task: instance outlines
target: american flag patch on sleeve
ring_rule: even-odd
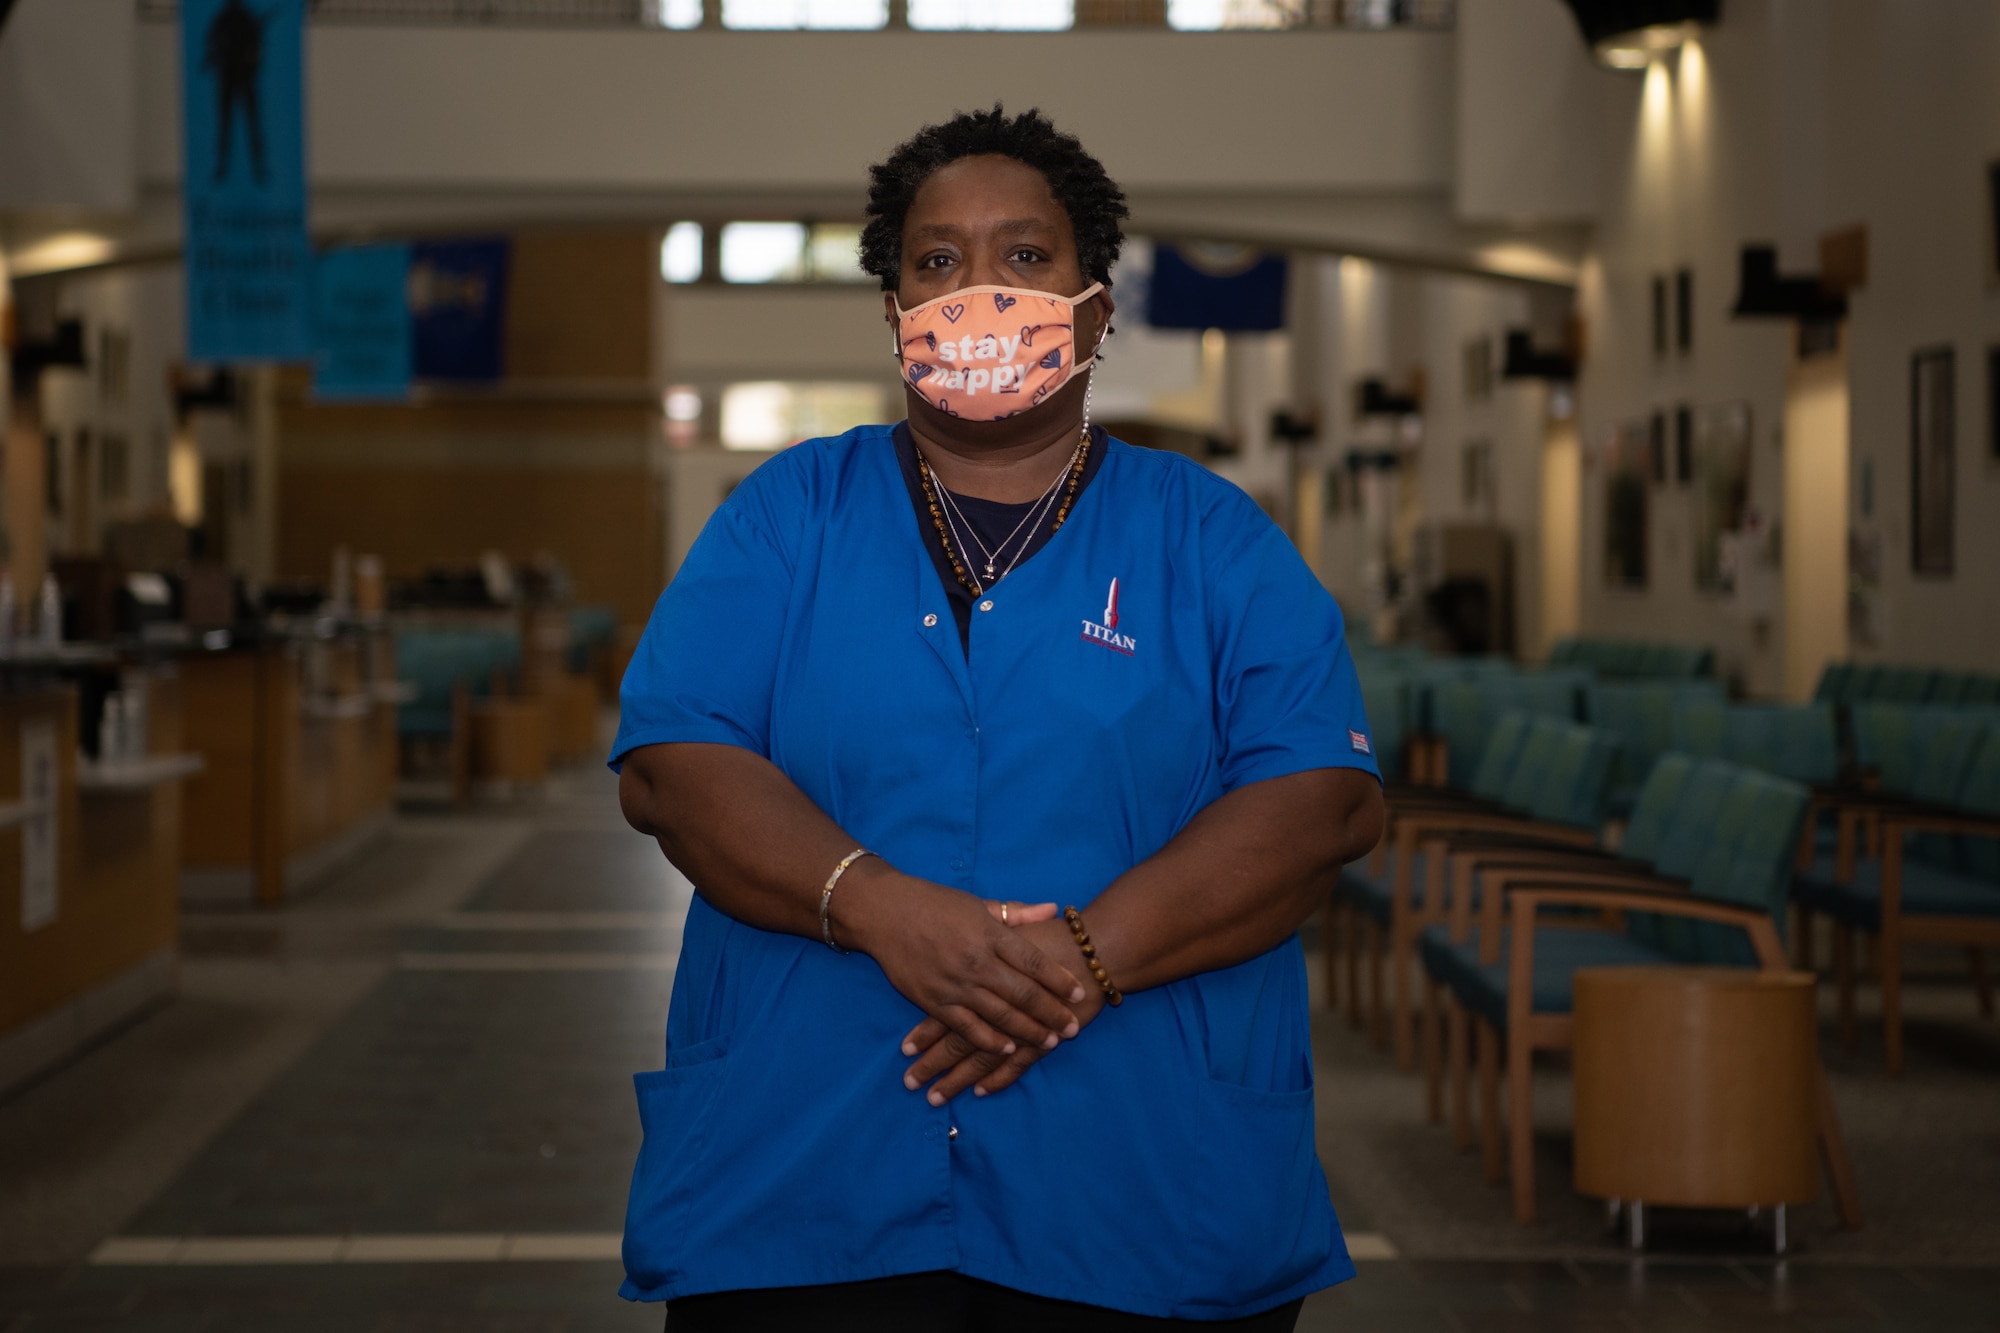
[[[1371,753],[1369,740],[1366,734],[1358,730],[1349,729],[1349,735],[1352,749],[1356,752],[1366,755]]]

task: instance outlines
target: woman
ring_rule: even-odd
[[[1297,928],[1381,826],[1380,792],[1339,612],[1280,532],[1244,494],[1184,458],[1131,448],[1088,426],[1088,363],[1108,330],[1124,200],[1096,160],[1035,112],[1009,118],[998,108],[926,128],[874,169],[862,261],[880,280],[908,395],[908,421],[799,445],[759,468],[713,516],[658,606],[626,677],[614,759],[625,816],[696,883],[668,1019],[667,1068],[637,1078],[645,1134],[625,1227],[626,1297],[667,1300],[669,1329],[958,1329],[1291,1328],[1304,1294],[1353,1275],[1314,1152],[1307,999]]]

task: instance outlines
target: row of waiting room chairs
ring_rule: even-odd
[[[1706,646],[1613,639],[1571,637],[1558,640],[1550,650],[1550,667],[1577,667],[1591,670],[1600,677],[1631,679],[1694,679],[1714,676],[1714,651]]]
[[[1343,875],[1327,940],[1330,1002],[1339,940],[1346,941],[1350,1019],[1360,1024],[1364,952],[1375,1037],[1408,1066],[1415,1058],[1410,983],[1419,964],[1425,973],[1426,1110],[1438,1119],[1448,1073],[1456,1137],[1469,1141],[1468,1040],[1477,1034],[1484,1154],[1489,1175],[1513,1166],[1518,1214],[1533,1214],[1525,1105],[1532,1050],[1567,1044],[1570,978],[1579,966],[1666,961],[1748,962],[1782,968],[1787,905],[1809,930],[1813,915],[1832,918],[1845,1041],[1852,1042],[1853,936],[1870,933],[1880,941],[1886,1043],[1892,1069],[1902,1061],[1897,982],[1904,941],[1964,942],[1990,1013],[1979,947],[2000,942],[2000,711],[1884,704],[1843,707],[1829,698],[1798,708],[1728,704],[1709,682],[1601,682],[1573,671],[1529,673],[1364,652],[1356,659],[1387,772],[1456,784],[1462,793],[1391,782],[1392,831],[1377,855]],[[1386,752],[1393,742],[1415,751],[1455,725],[1461,754],[1427,772]],[[1502,1047],[1509,1067],[1514,1150],[1499,1150],[1497,1074]],[[1552,929],[1539,919],[1548,913],[1599,913],[1598,930]],[[1842,1163],[1829,1102],[1824,1118],[1831,1160]],[[1449,1059],[1437,1050],[1439,1015],[1450,1014]],[[1835,1176],[1844,1215],[1857,1213],[1850,1184]],[[1611,816],[1624,819],[1622,841],[1602,838]],[[1797,948],[1810,967],[1810,933],[1798,931]],[[1663,903],[1616,894],[1668,894]]]

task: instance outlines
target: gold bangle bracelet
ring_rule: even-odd
[[[865,848],[857,847],[841,859],[825,882],[819,906],[819,921],[823,942],[830,948],[843,955],[852,952],[837,943],[834,938],[830,918],[830,904],[835,888],[842,877],[853,864],[863,858],[874,854]]]

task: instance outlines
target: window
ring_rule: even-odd
[[[703,0],[646,0],[646,13],[659,27],[681,30],[693,29],[701,26],[703,18]]]
[[[726,386],[721,395],[721,442],[727,449],[752,450],[784,448],[803,440],[839,434],[858,425],[889,420],[888,390],[878,384],[843,382],[767,382],[743,382]]]
[[[807,246],[807,271],[809,280],[831,282],[865,282],[873,280],[860,266],[859,252],[862,227],[854,224],[815,224],[810,228]]]
[[[733,29],[879,29],[887,26],[888,0],[721,0],[722,26]]]
[[[668,443],[677,447],[686,447],[695,443],[699,436],[703,404],[702,395],[698,389],[686,386],[675,386],[666,391],[663,403]]]
[[[1675,341],[1677,351],[1684,355],[1692,351],[1693,327],[1693,276],[1690,268],[1683,267],[1675,274]]]
[[[1167,0],[1168,26],[1180,30],[1328,28],[1383,30],[1402,28],[1449,30],[1455,25],[1455,0]]]
[[[858,256],[861,227],[851,224],[804,224],[789,222],[735,222],[724,225],[720,234],[720,270],[724,282],[753,284],[797,282],[864,282],[870,279],[860,268]]]
[[[807,232],[803,224],[784,222],[735,222],[724,225],[720,234],[720,268],[723,281],[732,283],[794,282],[804,280]]]
[[[661,271],[663,279],[670,283],[685,284],[699,281],[703,271],[703,229],[700,223],[684,221],[675,223],[667,229],[661,246]]]
[[[1074,25],[1074,0],[909,0],[908,19],[910,28],[923,30],[1063,30]]]

